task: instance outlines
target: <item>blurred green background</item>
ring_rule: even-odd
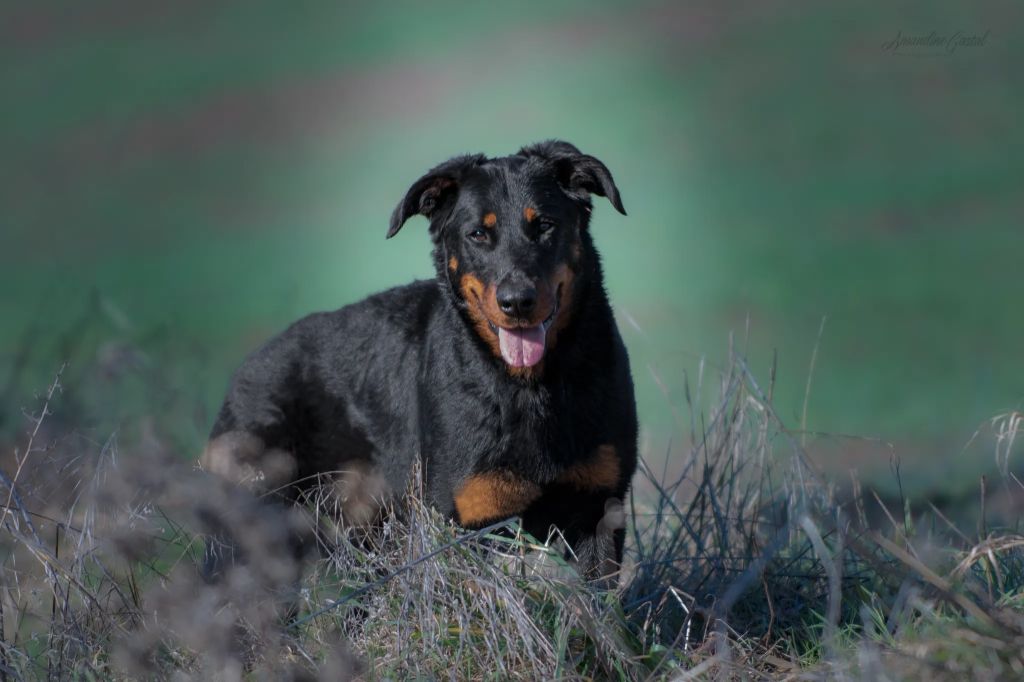
[[[383,240],[391,209],[419,173],[458,152],[510,153],[527,142],[560,136],[606,162],[618,181],[629,217],[598,201],[592,228],[606,264],[607,283],[633,360],[647,454],[656,460],[688,438],[684,374],[694,387],[703,357],[706,398],[728,353],[730,332],[766,384],[772,357],[778,356],[777,404],[783,417],[798,428],[810,361],[825,316],[808,408],[808,429],[869,438],[810,439],[823,469],[885,478],[891,450],[928,466],[903,468],[905,483],[927,489],[969,485],[993,463],[989,454],[965,454],[962,447],[981,422],[1024,403],[1024,191],[1022,6],[1009,3],[934,3],[897,9],[889,4],[657,2],[473,3],[395,1],[384,3],[146,3],[100,0],[88,3],[6,3],[0,14],[0,278],[0,375],[4,432],[13,443],[50,375],[66,359],[64,417],[94,439],[143,416],[187,455],[198,451],[233,367],[263,340],[303,313],[340,306],[376,290],[430,274],[425,222],[413,222],[394,241]],[[983,45],[948,50],[885,47],[897,36],[932,33],[987,34]]]

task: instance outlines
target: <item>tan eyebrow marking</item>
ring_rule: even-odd
[[[495,227],[497,223],[497,218],[495,213],[491,212],[484,215],[483,219],[483,223],[484,227],[491,228]]]
[[[527,221],[529,222],[534,220],[537,214],[536,210],[532,207],[526,207],[524,210],[524,215]]]

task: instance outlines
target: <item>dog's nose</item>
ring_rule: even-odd
[[[497,302],[501,310],[507,315],[514,317],[525,317],[530,315],[536,306],[537,300],[537,290],[531,283],[506,283],[499,286],[496,293]]]

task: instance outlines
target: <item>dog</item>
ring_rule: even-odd
[[[440,164],[415,181],[393,211],[386,237],[392,239],[415,214],[428,218],[436,278],[393,288],[340,309],[304,317],[247,358],[234,375],[201,460],[201,467],[258,492],[285,491],[293,501],[311,481],[329,477],[337,491],[343,519],[352,524],[372,524],[388,497],[405,490],[417,457],[422,465],[424,494],[429,503],[467,529],[476,529],[517,516],[526,531],[541,539],[557,528],[583,576],[595,580],[614,575],[622,561],[625,527],[622,505],[636,467],[638,426],[629,361],[604,288],[600,259],[589,229],[593,195],[605,197],[620,214],[626,213],[608,167],[565,141],[549,140],[500,158],[463,154]]]

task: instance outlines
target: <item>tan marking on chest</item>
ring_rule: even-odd
[[[606,444],[598,447],[589,459],[573,465],[559,476],[558,481],[581,490],[593,490],[614,489],[618,486],[620,478],[620,461],[614,446]]]
[[[481,525],[520,514],[541,495],[541,486],[506,471],[493,471],[471,476],[455,494],[454,500],[460,523],[465,526]]]
[[[473,273],[463,274],[460,280],[460,288],[463,299],[467,302],[468,311],[478,334],[488,345],[496,357],[501,357],[499,340],[497,334],[490,326],[488,314],[495,315],[496,304],[493,287],[489,287]]]

